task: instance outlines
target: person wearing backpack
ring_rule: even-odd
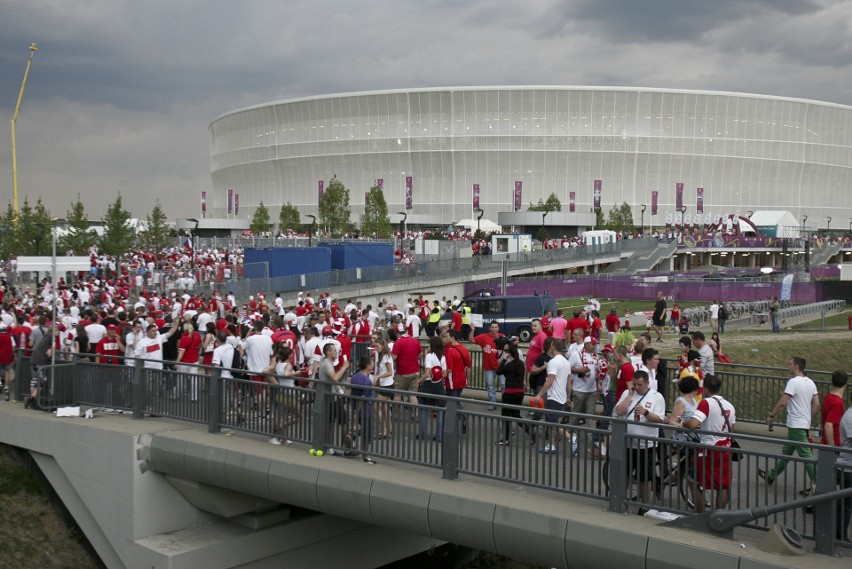
[[[720,334],[724,333],[725,326],[726,322],[729,317],[729,312],[724,302],[722,302],[719,307],[718,316],[718,333]]]

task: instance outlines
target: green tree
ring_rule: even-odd
[[[282,205],[279,214],[279,231],[284,232],[288,230],[292,230],[296,232],[300,232],[302,226],[300,213],[297,207],[288,201],[286,204]]]
[[[325,189],[319,208],[319,223],[321,227],[326,229],[333,236],[341,236],[351,230],[351,212],[349,191],[335,175]]]
[[[131,214],[123,208],[121,195],[119,194],[114,203],[109,206],[105,215],[102,219],[104,226],[104,232],[99,244],[100,250],[106,254],[116,256],[121,256],[131,249],[135,241],[135,230],[130,224]]]
[[[545,227],[540,227],[537,231],[535,237],[537,240],[543,243],[550,238],[549,233]]]
[[[382,191],[378,186],[372,186],[366,197],[365,211],[361,219],[361,233],[367,236],[381,238],[386,238],[390,237],[391,231],[391,226],[388,214],[388,207]]]
[[[51,215],[44,206],[40,197],[34,207],[30,206],[25,196],[24,203],[19,212],[17,228],[15,232],[15,255],[38,255],[42,256],[51,255],[52,251],[52,239],[51,235],[52,221]]]
[[[557,211],[561,211],[561,203],[555,193],[551,193],[545,202],[540,198],[536,204],[530,203],[528,211],[548,212]]]
[[[254,213],[250,226],[251,232],[257,235],[263,234],[269,231],[272,225],[269,211],[267,207],[266,207],[261,200]]]
[[[63,252],[71,251],[75,255],[86,255],[89,248],[97,242],[97,234],[90,227],[88,216],[85,212],[84,206],[78,193],[76,202],[71,204],[71,210],[66,213],[67,232],[60,238],[59,243],[60,250]]]
[[[15,215],[11,202],[9,202],[5,213],[0,216],[0,259],[8,259],[14,255],[16,251],[16,244]]]
[[[602,209],[598,209],[595,211],[596,217],[595,227],[598,229],[605,229],[606,223]]]
[[[619,206],[614,205],[610,211],[605,228],[616,232],[627,231],[631,232],[635,230],[635,224],[633,219],[632,208],[625,202]]]
[[[145,232],[140,234],[139,238],[142,245],[149,251],[154,253],[158,253],[166,248],[172,243],[171,228],[168,223],[168,219],[161,206],[158,200],[157,200],[153,209],[146,217],[146,228]]]

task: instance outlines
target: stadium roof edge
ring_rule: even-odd
[[[216,122],[228,116],[261,108],[276,105],[343,97],[369,96],[383,94],[401,94],[434,92],[522,90],[524,91],[541,90],[588,91],[605,91],[699,94],[754,98],[813,104],[852,110],[852,106],[820,100],[768,95],[754,93],[663,88],[616,86],[537,85],[505,85],[501,86],[466,86],[428,87],[405,89],[393,89],[335,93],[270,101],[236,109],[218,116],[210,124],[210,128]]]

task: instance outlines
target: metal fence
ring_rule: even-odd
[[[126,410],[139,420],[149,414],[205,424],[212,434],[224,429],[304,443],[316,449],[382,458],[441,470],[444,478],[453,479],[463,474],[587,497],[608,503],[609,510],[622,513],[631,508],[654,508],[688,517],[715,504],[720,490],[695,486],[695,458],[701,456],[709,460],[723,456],[716,447],[671,439],[671,434],[683,429],[661,425],[660,436],[640,436],[628,430],[633,421],[617,418],[608,419],[608,429],[595,422],[601,417],[552,411],[555,421],[543,422],[526,407],[498,404],[500,415],[490,413],[464,399],[402,392],[396,400],[353,395],[349,386],[317,382],[311,387],[289,387],[221,377],[221,368],[199,367],[200,375],[145,368],[141,359],[132,366],[101,365],[83,359],[58,365],[49,372],[42,405],[77,404]],[[848,536],[836,534],[835,503],[818,497],[834,490],[839,449],[736,434],[732,436],[741,446],[731,472],[730,500],[722,508],[742,511],[766,508],[768,515],[743,522],[750,528],[767,529],[779,523],[815,540],[818,552],[833,553],[837,545],[852,546]],[[770,486],[759,475],[781,458],[781,445],[818,449],[817,459],[787,456],[788,466]],[[816,467],[816,497],[812,516],[798,495],[812,482],[804,472]],[[634,480],[630,473],[647,471],[647,482]],[[553,442],[553,452],[541,452],[548,442]],[[407,397],[424,398],[417,403]]]

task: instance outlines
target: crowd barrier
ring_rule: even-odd
[[[49,368],[38,405],[48,410],[64,405],[79,405],[128,411],[136,420],[155,415],[206,425],[209,432],[240,431],[266,437],[280,437],[316,448],[392,460],[439,470],[444,478],[454,479],[463,474],[587,497],[606,503],[611,511],[624,513],[630,508],[654,508],[686,517],[716,502],[717,489],[695,487],[689,482],[695,479],[694,457],[707,454],[711,447],[697,443],[672,439],[670,434],[684,429],[661,425],[659,435],[641,436],[628,432],[632,420],[612,418],[607,429],[597,423],[599,416],[553,411],[559,421],[546,423],[530,413],[531,408],[497,404],[501,414],[486,412],[468,399],[403,392],[394,400],[352,395],[349,386],[318,381],[312,385],[289,387],[222,377],[223,368],[198,366],[199,374],[147,368],[144,360],[134,360],[131,365],[104,365],[81,358]],[[780,523],[815,541],[817,552],[834,553],[836,546],[850,547],[849,536],[836,533],[836,502],[818,497],[836,489],[837,458],[842,449],[733,433],[741,448],[732,452],[740,458],[732,466],[730,500],[724,507],[733,511],[772,508],[773,513],[747,522],[745,526],[765,530]],[[783,444],[817,449],[817,458],[787,457],[789,465],[770,487],[758,474],[774,466]],[[798,497],[810,482],[804,471],[811,465],[816,467],[816,495],[811,514]],[[629,475],[649,456],[654,460],[648,478],[649,494]],[[764,377],[763,388],[784,381],[771,370]],[[26,357],[19,358],[18,371],[30,367]],[[648,446],[655,449],[644,455],[631,449]],[[553,452],[541,452],[550,439],[555,442]],[[599,456],[602,442],[609,449],[605,457]],[[730,373],[725,394],[736,378]],[[26,371],[18,375],[19,383],[28,379]]]

